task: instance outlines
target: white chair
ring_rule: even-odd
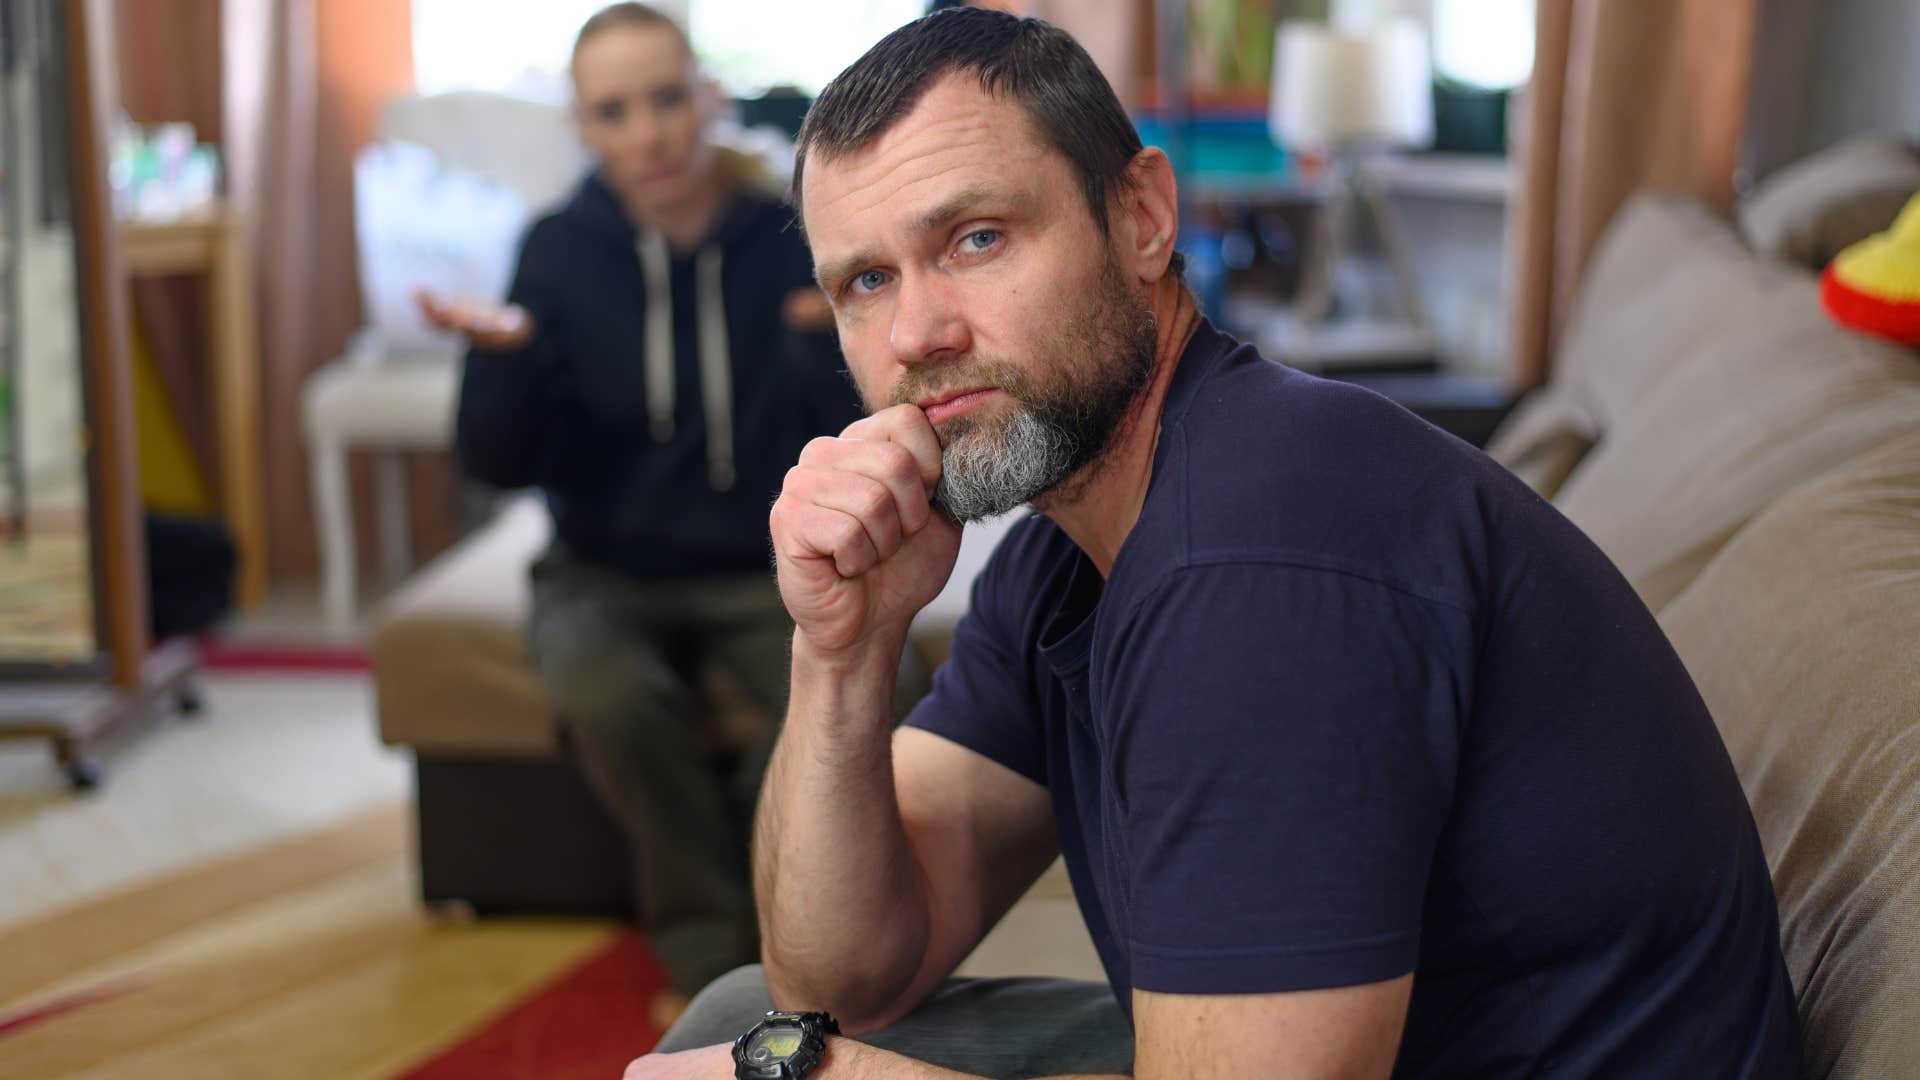
[[[322,564],[322,600],[326,619],[340,625],[353,621],[357,594],[357,560],[346,457],[354,448],[377,451],[377,510],[383,570],[390,584],[405,577],[411,562],[404,455],[412,451],[449,448],[460,373],[460,349],[455,345],[396,349],[383,344],[376,328],[359,333],[347,354],[316,371],[303,386],[302,415],[310,461],[313,506]],[[559,201],[584,171],[587,159],[563,107],[477,91],[397,99],[382,110],[380,138],[423,145],[446,166],[484,176],[517,192],[535,214]]]

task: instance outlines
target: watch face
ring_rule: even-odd
[[[757,1066],[786,1061],[801,1047],[803,1037],[798,1028],[779,1027],[765,1029],[753,1036],[743,1054],[748,1062]]]

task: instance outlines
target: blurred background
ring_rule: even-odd
[[[610,834],[571,847],[492,815],[536,803],[596,815],[575,781],[555,779],[549,715],[524,659],[525,569],[546,541],[538,506],[461,479],[450,450],[464,343],[420,319],[415,289],[484,302],[502,298],[521,234],[592,166],[570,116],[569,50],[596,0],[0,0],[0,189],[0,1005],[0,1075],[584,1076],[652,1044],[643,1000],[660,978],[594,862],[621,858]],[[1180,180],[1187,277],[1208,316],[1279,362],[1374,387],[1475,444],[1546,420],[1513,407],[1530,391],[1581,416],[1632,394],[1548,394],[1571,371],[1567,338],[1590,274],[1619,211],[1649,189],[1687,199],[1759,252],[1763,235],[1813,251],[1795,271],[1811,319],[1813,280],[1837,251],[1814,226],[1779,225],[1783,199],[1844,173],[1859,236],[1885,227],[1906,198],[1920,129],[1920,0],[1005,0],[994,5],[1057,22],[1089,48],[1147,141],[1170,153]],[[783,175],[810,97],[882,35],[927,11],[923,0],[661,0],[726,98],[709,138]],[[1026,921],[985,953],[976,970],[1082,971],[1071,901],[1061,892],[1022,902]],[[1003,523],[971,529],[955,580],[915,628],[918,659],[933,667]],[[567,895],[475,897],[468,854],[494,853],[487,882],[566,882]],[[1698,566],[1746,520],[1715,520]],[[1671,312],[1648,301],[1618,325],[1653,325]],[[1738,373],[1711,382],[1716,399],[1760,380]],[[1690,237],[1651,265],[1689,267]],[[1683,467],[1640,468],[1618,491]],[[496,909],[539,918],[469,922]]]
[[[1186,3],[1036,1],[1012,5],[1070,28],[1096,56],[1149,139],[1176,154],[1187,198],[1186,245],[1209,313],[1279,358],[1325,368],[1423,368],[1526,381],[1510,303],[1521,276],[1506,261],[1510,219],[1538,24],[1533,0],[1192,0]],[[525,5],[499,0],[333,0],[305,3],[126,0],[116,10],[120,102],[129,120],[144,127],[185,122],[218,161],[217,204],[246,215],[260,391],[257,419],[265,520],[241,543],[242,582],[315,583],[322,555],[298,402],[306,379],[348,351],[368,324],[408,337],[382,310],[392,291],[366,287],[385,254],[357,245],[354,160],[382,140],[383,121],[403,99],[477,90],[558,105],[566,100],[565,54],[591,0]],[[1578,20],[1571,5],[1545,28],[1565,36],[1546,75],[1593,79],[1589,94],[1550,93],[1550,105],[1586,110],[1553,128],[1591,141],[1571,146],[1601,208],[1641,175],[1673,175],[1731,197],[1782,164],[1858,131],[1912,129],[1915,73],[1900,45],[1914,18],[1910,5],[1847,0],[1821,5],[1754,1],[1708,18],[1690,10]],[[911,0],[857,0],[829,5],[726,0],[675,3],[708,70],[738,102],[741,131],[791,128],[810,93],[879,36],[925,8]],[[1338,132],[1273,100],[1276,28],[1289,18],[1374,34],[1399,19],[1416,28],[1410,73],[1425,108],[1395,102],[1353,132]],[[195,463],[217,457],[188,366],[207,343],[202,308],[181,286],[164,302],[159,284],[136,286],[136,317]],[[1341,142],[1381,155],[1369,186],[1389,203],[1398,252],[1381,245],[1377,218],[1360,205],[1345,236],[1318,238],[1334,257],[1323,331],[1306,342],[1292,321],[1302,279],[1313,272],[1319,211],[1344,183],[1325,164]],[[407,464],[407,545],[413,561],[448,544],[461,527],[442,455],[412,454]],[[397,568],[395,528],[389,523],[384,565],[372,454],[350,454],[357,588]],[[1300,57],[1324,86],[1374,76],[1330,62],[1306,43]],[[526,215],[565,185],[529,176]],[[1305,152],[1280,130],[1289,120],[1304,127]],[[1420,304],[1418,325],[1409,325],[1403,294]],[[551,175],[571,179],[569,164],[547,160]]]

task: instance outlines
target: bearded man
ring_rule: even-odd
[[[791,706],[758,811],[755,862],[764,965],[727,976],[704,994],[633,1078],[1135,1075],[1156,1078],[1530,1076],[1795,1077],[1800,1034],[1767,866],[1741,789],[1706,708],[1653,618],[1609,561],[1561,515],[1482,455],[1373,394],[1274,365],[1206,323],[1178,275],[1176,183],[1165,155],[1141,144],[1103,77],[1070,37],[1038,21],[961,8],[927,17],[886,38],[822,92],[800,137],[799,207],[844,351],[872,415],[804,450],[771,514],[780,591],[794,622]],[[1109,983],[950,981],[952,971],[1059,852],[1064,858]],[[990,560],[931,694],[897,731],[886,704],[907,623],[945,584],[964,520],[1034,506]]]

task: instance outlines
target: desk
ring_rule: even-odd
[[[237,605],[245,609],[263,598],[266,586],[266,534],[263,490],[260,475],[261,447],[259,365],[251,266],[248,248],[249,222],[235,213],[222,211],[205,218],[155,224],[128,222],[121,225],[122,261],[129,276],[186,273],[206,274],[210,283],[210,335],[208,388],[213,407],[219,495],[223,517],[238,551]]]

